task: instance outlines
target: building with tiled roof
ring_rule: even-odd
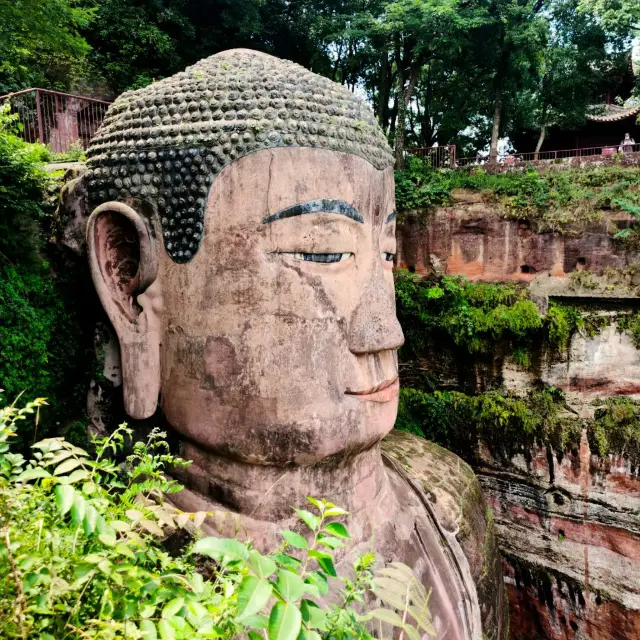
[[[633,119],[637,119],[640,114],[640,103],[632,105],[626,106],[620,106],[613,104],[607,104],[594,108],[594,112],[587,116],[587,121],[608,123],[619,122],[632,119],[629,124],[634,125]]]
[[[640,125],[638,121],[640,114],[640,98],[631,98],[633,89],[636,85],[640,68],[640,38],[634,44],[633,53],[629,55],[629,61],[626,73],[614,80],[610,91],[601,104],[592,106],[583,125],[571,130],[554,126],[548,131],[542,148],[542,152],[584,149],[591,149],[591,153],[599,154],[598,148],[605,149],[609,152],[617,151],[627,132],[638,143],[640,143]],[[533,151],[539,132],[529,131],[513,137],[514,144],[520,152]],[[615,104],[621,99],[625,100],[623,104]]]

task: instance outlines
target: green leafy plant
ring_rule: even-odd
[[[632,215],[636,220],[640,219],[640,203],[629,200],[628,198],[618,198],[614,200],[614,203],[623,211]],[[637,239],[640,233],[636,226],[632,226],[618,231],[614,236],[614,238],[626,241],[627,243],[637,245]]]
[[[594,419],[588,424],[588,431],[589,439],[592,450],[601,456],[612,454],[623,457],[631,463],[632,467],[636,470],[640,467],[640,403],[628,398],[619,397],[606,399],[596,410]]]
[[[376,571],[374,553],[356,558],[350,578],[339,575],[334,553],[345,548],[351,536],[341,520],[347,512],[328,501],[309,498],[310,510],[296,509],[301,531],[283,530],[281,546],[269,554],[260,553],[250,542],[202,536],[199,527],[209,513],[185,514],[166,502],[165,496],[182,488],[164,474],[169,469],[189,464],[171,454],[162,432],[153,429],[145,441],[135,443],[119,465],[132,433],[125,425],[95,443],[95,456],[61,438],[45,439],[33,445],[31,461],[11,451],[10,444],[19,424],[46,404],[42,398],[18,408],[15,404],[0,410],[0,635],[5,638],[49,640],[91,638],[102,639],[177,640],[191,638],[232,638],[242,636],[272,640],[355,638],[369,640],[374,626],[385,637],[394,629],[414,640],[425,634],[435,635],[428,606],[429,594],[406,566],[397,562]],[[163,541],[182,529],[189,534],[180,552],[170,554]],[[369,604],[374,595],[383,605],[372,609]]]
[[[84,261],[62,256],[51,248],[48,238],[52,208],[45,195],[56,184],[44,169],[46,147],[26,143],[16,135],[17,120],[5,104],[0,109],[0,352],[0,384],[10,397],[15,397],[26,389],[36,386],[51,400],[52,407],[45,412],[39,428],[40,437],[67,428],[71,420],[83,420],[89,373],[87,363],[93,350],[93,324],[82,314],[91,314],[91,305],[78,304],[78,294],[88,282]],[[33,442],[34,431],[19,434],[23,440]]]
[[[396,172],[396,202],[400,212],[419,209],[428,211],[437,206],[445,206],[451,202],[453,190],[460,189],[482,194],[483,199],[505,217],[532,221],[538,232],[575,232],[590,222],[601,219],[603,210],[612,209],[625,211],[634,215],[640,206],[640,172],[637,168],[605,167],[539,172],[532,166],[521,172],[491,173],[479,168],[453,170],[449,169],[434,170],[429,163],[413,157],[402,172]],[[630,237],[631,230],[622,230],[617,238]]]
[[[84,162],[85,158],[85,150],[81,140],[75,140],[70,145],[66,152],[53,152],[48,149],[46,158],[48,162],[53,163],[78,162]]]
[[[445,338],[469,353],[485,353],[491,350],[497,342],[504,341],[515,344],[525,340],[543,327],[542,319],[535,305],[529,300],[525,289],[512,284],[491,284],[470,282],[461,277],[445,276],[439,279],[430,278],[424,279],[404,271],[396,273],[396,291],[398,316],[407,337],[407,345],[403,352],[405,357],[418,354],[426,345],[428,339],[441,340]]]
[[[473,395],[455,391],[436,391],[429,393],[410,388],[401,389],[398,416],[396,428],[413,432],[452,450],[469,460],[476,461],[478,456],[478,441],[483,442],[496,457],[507,459],[518,453],[529,456],[533,446],[551,446],[559,455],[569,446],[574,446],[580,442],[581,422],[567,420],[560,415],[564,404],[562,391],[549,387],[520,396],[501,390],[492,390]]]

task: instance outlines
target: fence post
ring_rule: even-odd
[[[38,139],[43,145],[44,143],[43,127],[41,106],[40,93],[39,89],[36,89],[36,103],[37,117],[38,135]]]
[[[454,144],[455,145],[450,145],[450,165],[451,169],[456,167],[456,145]]]

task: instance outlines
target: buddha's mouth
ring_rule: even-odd
[[[390,401],[397,397],[399,393],[399,379],[397,375],[393,378],[385,381],[369,389],[361,391],[346,391],[346,395],[352,395],[361,400],[382,403]]]

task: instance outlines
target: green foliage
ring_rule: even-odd
[[[47,411],[41,426],[41,436],[52,428],[54,423],[81,417],[84,411],[87,377],[87,350],[92,348],[91,328],[83,324],[81,314],[89,305],[79,305],[77,296],[81,284],[71,262],[60,263],[60,257],[53,254],[48,260],[47,234],[51,213],[44,194],[53,183],[41,164],[47,150],[40,145],[28,145],[14,134],[15,120],[4,107],[0,107],[0,384],[13,398],[35,384],[55,403],[55,411]]]
[[[83,37],[78,34],[78,29],[86,26],[91,20],[93,9],[81,7],[75,0],[0,0],[0,94],[32,86],[65,89],[81,71],[81,66],[89,47]]]
[[[509,458],[518,453],[528,456],[533,445],[552,445],[557,452],[562,452],[568,444],[579,442],[580,426],[557,416],[564,403],[563,393],[554,388],[530,391],[526,396],[512,395],[495,390],[473,395],[452,391],[438,391],[427,393],[412,388],[402,388],[396,428],[412,432],[434,441],[473,461],[476,457],[478,440],[482,440],[496,456]]]
[[[509,354],[516,364],[528,368],[532,366],[531,354],[545,350],[552,354],[563,352],[568,348],[572,336],[580,330],[591,338],[612,321],[619,319],[621,331],[628,331],[640,345],[640,319],[636,322],[630,317],[592,314],[554,302],[550,302],[547,314],[543,317],[528,296],[527,288],[510,283],[489,283],[471,282],[462,277],[424,278],[401,270],[396,273],[396,291],[397,313],[405,334],[405,343],[401,350],[401,359],[405,361],[418,359],[435,348],[452,350],[459,362],[467,361],[470,368],[482,357],[493,358]]]
[[[620,42],[618,38],[608,39],[601,26],[591,12],[582,12],[577,10],[580,0],[554,0],[546,4],[551,24],[546,45],[540,49],[537,67],[531,82],[517,92],[511,101],[513,124],[519,123],[524,129],[535,131],[543,142],[550,126],[564,130],[577,128],[584,124],[590,105],[598,104],[608,89],[611,75],[622,72],[627,58],[616,49]]]
[[[634,313],[627,316],[622,316],[618,318],[617,327],[620,332],[625,332],[629,334],[635,346],[640,349],[640,313]]]
[[[627,37],[635,34],[640,27],[640,5],[634,0],[581,0],[580,7],[583,12],[593,12],[605,29],[610,32],[618,33]]]
[[[590,443],[594,452],[601,456],[612,454],[624,457],[636,468],[640,465],[640,406],[638,402],[625,397],[607,398],[603,405],[596,409],[595,418],[589,426]]]
[[[600,218],[604,209],[624,210],[633,213],[633,207],[640,207],[640,172],[637,168],[605,167],[539,173],[532,167],[523,172],[489,173],[480,168],[471,170],[432,170],[430,166],[414,157],[407,165],[405,171],[396,173],[397,195],[397,206],[400,211],[419,208],[429,209],[450,203],[450,194],[455,189],[462,189],[481,193],[486,201],[494,204],[505,217],[529,220],[534,223],[539,232],[575,230],[586,223]]]
[[[580,315],[576,309],[572,307],[568,307],[557,303],[551,303],[545,321],[549,343],[558,351],[567,349],[572,335],[583,326],[583,321]]]
[[[403,353],[405,357],[416,357],[431,340],[447,339],[469,353],[486,353],[492,350],[496,343],[502,341],[515,344],[526,343],[531,334],[542,328],[543,323],[535,305],[527,297],[526,289],[512,284],[491,284],[470,282],[463,278],[446,276],[439,279],[424,279],[400,270],[396,275],[397,312],[407,339]]]
[[[109,455],[121,455],[132,433],[125,425],[96,443],[94,456],[60,438],[45,439],[32,446],[33,458],[27,463],[21,454],[11,452],[10,442],[22,422],[46,403],[40,398],[21,409],[11,406],[0,407],[0,634],[6,639],[152,639],[231,638],[247,636],[253,640],[340,639],[371,640],[371,630],[384,622],[410,638],[435,634],[428,606],[429,594],[406,566],[398,562],[374,572],[375,554],[367,554],[356,559],[351,577],[339,576],[333,554],[347,546],[351,535],[339,519],[347,513],[331,502],[309,498],[311,511],[298,509],[299,532],[281,531],[283,543],[272,553],[262,554],[248,542],[201,536],[198,528],[208,513],[185,514],[165,502],[165,496],[182,488],[164,475],[167,470],[189,464],[169,453],[164,434],[153,429],[145,442],[138,442],[120,466]],[[163,539],[182,528],[196,537],[174,556],[163,547]],[[383,605],[368,611],[371,591]]]
[[[620,231],[615,234],[615,239],[623,240],[632,248],[637,247],[640,242],[640,230],[635,226],[620,230]],[[640,202],[631,200],[627,197],[614,199],[614,203],[623,211],[630,214],[636,219],[640,219]]]
[[[403,387],[400,391],[398,414],[395,428],[422,436],[458,453],[467,456],[474,450],[474,444],[473,421],[475,413],[472,397],[456,391],[436,391],[432,393],[428,393],[409,387]]]
[[[450,203],[450,197],[451,187],[447,179],[451,172],[431,170],[430,163],[414,157],[409,159],[405,164],[404,170],[395,172],[396,205],[400,211],[423,208],[429,209]]]
[[[49,178],[43,167],[42,163],[46,156],[46,148],[36,144],[32,145],[26,144],[16,134],[20,125],[17,121],[17,115],[9,114],[10,104],[0,105],[0,261],[9,262],[35,260],[38,248],[42,241],[41,223],[47,214],[43,205],[43,195],[49,184]]]
[[[46,157],[46,162],[51,163],[82,162],[84,162],[86,158],[85,154],[85,150],[81,141],[77,140],[70,144],[66,152],[54,153],[48,150]]]
[[[95,74],[103,77],[114,92],[143,87],[154,81],[173,74],[205,57],[230,48],[244,47],[261,50],[299,63],[320,73],[333,74],[338,73],[328,55],[328,47],[341,39],[346,19],[353,18],[353,11],[346,3],[329,0],[299,0],[294,3],[283,0],[211,0],[205,3],[197,0],[101,0],[97,3],[95,18],[83,32],[93,50],[89,57]],[[348,63],[353,65],[358,63],[351,56]]]

